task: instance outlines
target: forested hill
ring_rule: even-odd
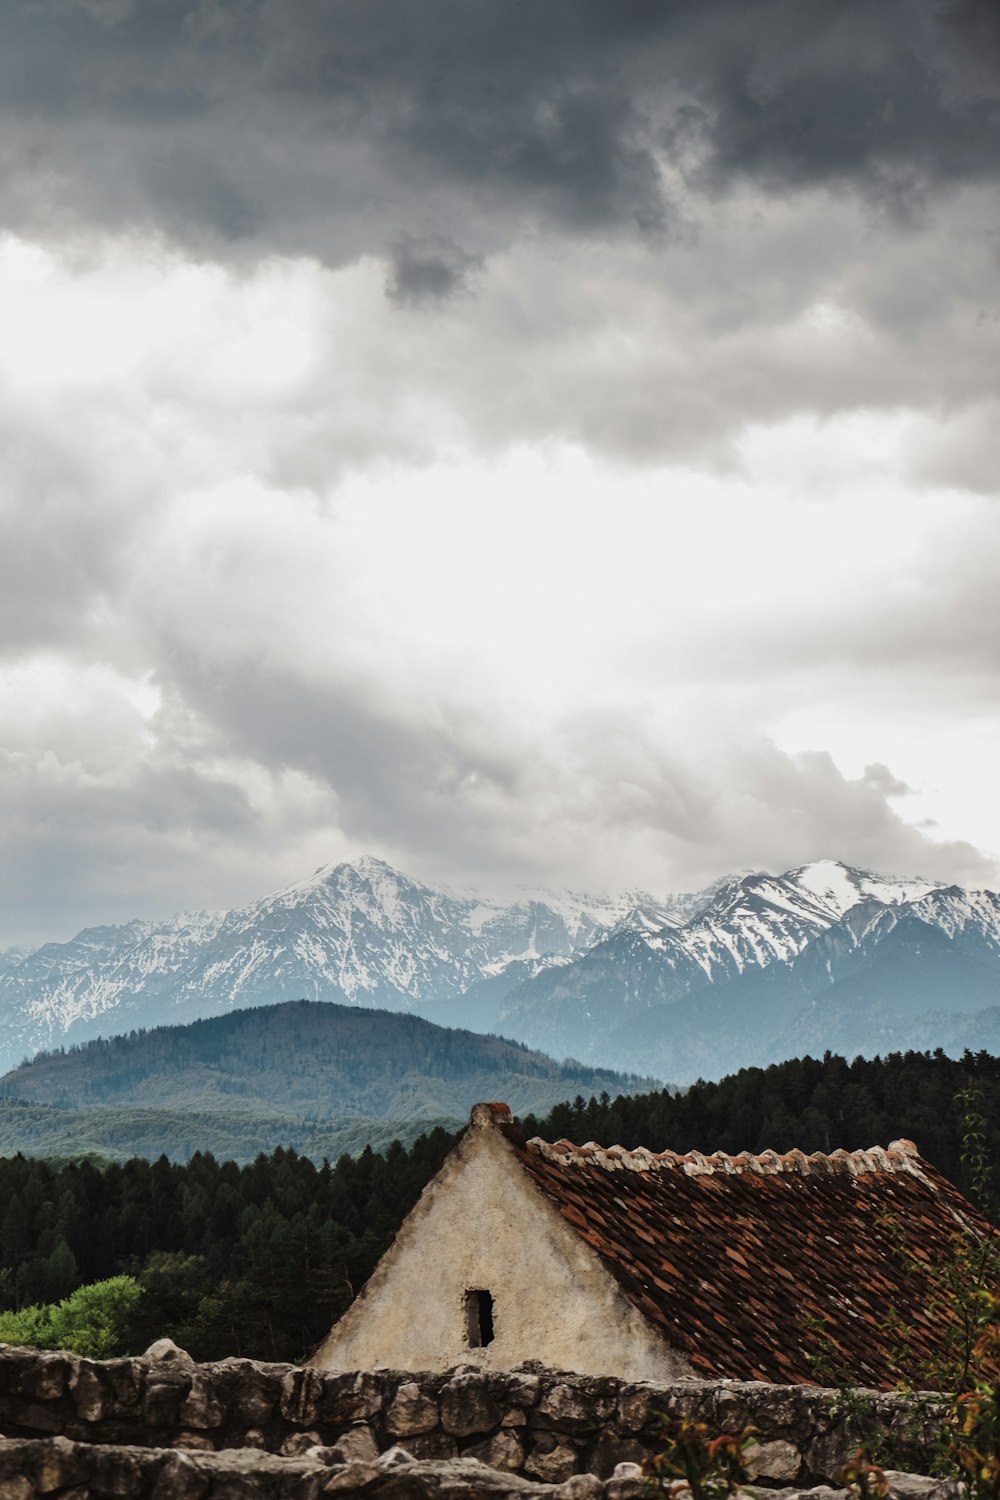
[[[578,1093],[633,1091],[654,1081],[576,1064],[561,1064],[514,1041],[441,1027],[413,1015],[303,1000],[228,1014],[179,1026],[164,1026],[39,1055],[0,1078],[0,1097],[76,1109],[125,1106],[210,1113],[282,1115],[291,1119],[328,1120],[346,1115],[395,1120],[467,1119],[470,1106],[480,1099],[504,1097],[514,1110],[543,1110]]]

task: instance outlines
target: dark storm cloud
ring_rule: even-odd
[[[63,229],[78,223],[158,229],[193,244],[228,253],[294,249],[338,262],[365,252],[389,253],[404,235],[427,224],[473,256],[538,223],[579,233],[659,235],[677,222],[659,168],[664,159],[704,186],[747,178],[770,188],[822,183],[852,184],[888,204],[911,203],[935,184],[993,176],[998,167],[998,71],[985,64],[998,45],[993,0],[841,0],[835,7],[788,0],[549,0],[424,0],[142,0],[141,4],[70,0],[13,0],[5,10],[0,79],[4,104],[3,198],[8,226]]]
[[[417,305],[442,301],[454,295],[469,292],[476,276],[482,267],[482,257],[470,255],[451,243],[437,238],[418,240],[407,237],[395,247],[386,288],[390,300],[401,305]]]
[[[897,4],[850,0],[832,7],[766,2],[730,7],[724,22],[713,6],[708,69],[699,77],[697,62],[706,37],[688,38],[694,95],[705,114],[694,108],[682,125],[707,144],[706,175],[720,184],[742,175],[768,186],[852,182],[893,208],[938,182],[995,177],[999,167],[998,77],[983,90],[972,82],[980,64],[969,35],[971,20],[984,19],[991,5]]]

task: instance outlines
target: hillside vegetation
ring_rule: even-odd
[[[166,1026],[40,1054],[0,1078],[0,1149],[48,1156],[90,1150],[121,1160],[138,1155],[187,1160],[198,1148],[243,1162],[282,1143],[319,1160],[401,1137],[409,1141],[435,1124],[461,1125],[477,1099],[504,1097],[515,1111],[544,1110],[579,1091],[633,1091],[654,1081],[555,1059],[503,1038],[441,1027],[416,1016],[328,1003],[299,1001],[231,1013],[181,1026]]]
[[[284,1146],[243,1166],[198,1152],[185,1164],[137,1159],[124,1163],[0,1158],[0,1304],[14,1310],[67,1298],[77,1287],[128,1273],[144,1287],[121,1345],[133,1353],[165,1333],[202,1359],[241,1354],[273,1359],[299,1358],[322,1337],[359,1289],[456,1137],[438,1128],[405,1148],[399,1144],[319,1165]],[[910,1052],[872,1061],[828,1056],[742,1071],[717,1083],[696,1085],[681,1097],[662,1090],[635,1097],[579,1097],[540,1118],[524,1117],[522,1127],[547,1138],[685,1150],[862,1147],[904,1136],[915,1139],[925,1157],[963,1187],[961,1108],[954,1097],[970,1080],[978,1085],[988,1126],[987,1150],[994,1169],[1000,1160],[1000,1059],[981,1053],[954,1061],[942,1055]]]
[[[281,1144],[316,1161],[335,1160],[344,1153],[359,1154],[367,1146],[382,1151],[396,1139],[407,1145],[437,1126],[456,1132],[465,1124],[465,1115],[384,1120],[361,1116],[335,1116],[321,1122],[259,1110],[202,1111],[102,1106],[80,1109],[0,1097],[0,1155],[21,1154],[40,1157],[92,1157],[121,1163],[138,1156],[152,1160],[163,1154],[172,1161],[187,1162],[197,1151],[210,1153],[219,1159],[245,1163]]]

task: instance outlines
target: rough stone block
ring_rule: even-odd
[[[116,1407],[126,1410],[136,1409],[140,1403],[145,1372],[140,1362],[136,1360],[122,1360],[108,1363],[104,1368],[105,1374],[109,1379]]]
[[[90,1423],[100,1422],[110,1415],[113,1404],[112,1392],[101,1371],[91,1363],[81,1361],[70,1371],[69,1384],[77,1415],[83,1422]]]
[[[19,1405],[11,1414],[17,1425],[29,1429],[32,1433],[49,1434],[60,1434],[65,1423],[55,1407],[38,1404],[30,1404],[26,1406]]]
[[[456,1439],[441,1431],[418,1435],[408,1438],[406,1446],[416,1459],[428,1461],[449,1461],[455,1459],[458,1453],[458,1445]]]
[[[782,1439],[776,1439],[762,1444],[756,1442],[747,1452],[747,1468],[751,1479],[768,1479],[787,1484],[794,1484],[799,1478],[802,1468],[802,1455],[794,1445]]]
[[[523,1446],[508,1428],[500,1431],[484,1442],[471,1446],[463,1451],[463,1457],[475,1458],[495,1469],[510,1473],[517,1472],[523,1466],[525,1455]]]
[[[415,1461],[414,1457],[407,1449],[400,1445],[395,1445],[379,1456],[377,1462],[379,1468],[383,1470],[396,1469],[403,1466],[412,1465]]]
[[[150,1492],[150,1500],[202,1500],[208,1492],[211,1483],[210,1476],[181,1453],[171,1453],[159,1467]]]
[[[437,1427],[440,1419],[440,1412],[436,1402],[422,1393],[419,1385],[415,1382],[407,1382],[400,1386],[386,1417],[386,1429],[392,1437],[405,1437],[430,1431]]]
[[[145,1352],[143,1358],[153,1364],[176,1365],[185,1365],[190,1366],[194,1364],[192,1357],[167,1336],[155,1341]]]
[[[886,1470],[886,1477],[889,1483],[889,1493],[893,1500],[956,1500],[961,1492],[959,1484],[955,1480],[920,1476],[899,1471]]]
[[[268,1422],[277,1405],[281,1389],[249,1361],[243,1361],[244,1369],[236,1389],[235,1407],[238,1418],[250,1426],[260,1426]]]
[[[90,1453],[62,1437],[56,1437],[37,1444],[27,1458],[26,1468],[33,1479],[37,1493],[44,1495],[66,1489],[89,1479],[91,1466]]]
[[[16,1388],[20,1392],[41,1401],[56,1401],[66,1392],[73,1362],[67,1356],[59,1354],[37,1353],[33,1363],[20,1370]]]
[[[459,1437],[487,1432],[500,1425],[503,1413],[498,1403],[493,1397],[487,1377],[478,1373],[459,1375],[450,1380],[443,1390],[441,1398],[441,1426],[450,1434]]]
[[[205,1430],[216,1428],[222,1425],[226,1414],[224,1406],[220,1399],[214,1383],[200,1373],[194,1373],[191,1388],[179,1410],[179,1420],[187,1427]]]
[[[367,1425],[360,1424],[346,1431],[330,1449],[331,1461],[344,1464],[374,1462],[379,1452],[378,1445],[371,1430]]]
[[[143,1459],[149,1456],[130,1448],[102,1448],[96,1452],[94,1473],[90,1483],[94,1495],[111,1497],[111,1500],[128,1500],[144,1493],[147,1487],[147,1480],[144,1471]]]
[[[324,1378],[318,1371],[306,1368],[291,1371],[282,1379],[279,1400],[279,1408],[283,1417],[288,1421],[306,1426],[314,1424],[318,1419],[320,1404],[325,1385]]]
[[[729,1434],[738,1434],[749,1425],[756,1425],[749,1401],[746,1394],[742,1389],[729,1386],[720,1386],[715,1394],[714,1405],[714,1424],[720,1433]]]
[[[530,1407],[537,1403],[541,1389],[541,1380],[538,1375],[515,1370],[508,1374],[504,1393],[505,1399],[515,1406]]]
[[[574,1447],[567,1443],[558,1442],[553,1434],[540,1433],[524,1465],[525,1472],[547,1483],[558,1483],[578,1471],[578,1456]]]
[[[644,1387],[630,1386],[622,1389],[619,1396],[617,1422],[620,1431],[626,1434],[639,1434],[654,1420],[654,1414],[659,1408],[652,1390]]]
[[[753,1419],[758,1426],[776,1436],[804,1432],[811,1426],[809,1404],[798,1396],[794,1388],[784,1387],[764,1387],[756,1391],[756,1408]]]
[[[167,1428],[177,1425],[181,1406],[188,1394],[188,1382],[171,1381],[153,1382],[147,1385],[143,1397],[142,1409],[145,1421],[153,1428]]]
[[[351,1464],[335,1473],[322,1487],[322,1494],[329,1494],[341,1491],[359,1490],[383,1477],[383,1471],[373,1462],[364,1462],[358,1461]]]
[[[572,1476],[551,1492],[551,1500],[603,1500],[605,1486],[594,1474],[579,1474]]]
[[[587,1468],[602,1478],[609,1478],[621,1463],[643,1464],[650,1451],[634,1437],[620,1437],[609,1431],[604,1431],[600,1435],[589,1454]]]
[[[807,1443],[802,1450],[805,1470],[810,1479],[835,1484],[846,1461],[858,1445],[856,1441],[852,1442],[849,1433],[834,1431],[823,1434]]]
[[[560,1382],[544,1392],[537,1408],[537,1418],[543,1418],[556,1429],[573,1434],[595,1433],[611,1414],[615,1406],[614,1397],[598,1390]]]
[[[643,1500],[647,1495],[646,1479],[641,1468],[634,1463],[624,1462],[618,1465],[609,1480],[605,1483],[604,1490],[605,1500]]]
[[[279,1451],[283,1456],[302,1456],[308,1454],[310,1450],[323,1447],[320,1435],[314,1431],[306,1430],[293,1433],[283,1441]]]
[[[360,1372],[334,1376],[327,1376],[324,1382],[324,1389],[320,1402],[319,1416],[321,1420],[334,1426],[347,1425],[356,1421],[367,1421],[379,1415],[383,1407],[384,1388],[380,1380],[371,1372]]]

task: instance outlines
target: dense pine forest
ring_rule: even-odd
[[[939,1050],[934,1053],[911,1052],[849,1062],[839,1055],[792,1060],[762,1068],[746,1068],[715,1083],[698,1082],[681,1095],[667,1091],[560,1105],[543,1117],[525,1116],[521,1123],[527,1132],[547,1138],[647,1146],[651,1149],[749,1151],[800,1149],[807,1152],[885,1144],[900,1136],[914,1140],[923,1156],[963,1189],[968,1189],[962,1158],[962,1106],[955,1095],[971,1081],[978,1087],[987,1124],[987,1147],[991,1162],[1000,1166],[1000,1059],[982,1051],[955,1061]]]
[[[113,1342],[122,1351],[136,1352],[166,1333],[201,1360],[238,1354],[281,1360],[302,1358],[351,1301],[455,1137],[438,1128],[406,1149],[399,1144],[320,1165],[284,1147],[242,1166],[199,1152],[184,1164],[136,1159],[123,1163],[0,1157],[0,1305],[14,1311],[0,1317],[0,1339],[30,1332],[29,1305],[57,1303],[78,1288],[113,1277],[130,1276],[143,1291],[132,1298]],[[979,1091],[990,1163],[1000,1162],[1000,1059],[981,1053],[956,1061],[938,1054],[905,1053],[871,1061],[828,1056],[742,1071],[717,1083],[698,1083],[681,1096],[665,1091],[611,1100],[607,1095],[558,1106],[545,1118],[525,1117],[521,1123],[530,1135],[665,1149],[853,1149],[907,1135],[943,1173],[967,1189],[962,1158],[963,1110],[955,1095],[972,1081]]]

